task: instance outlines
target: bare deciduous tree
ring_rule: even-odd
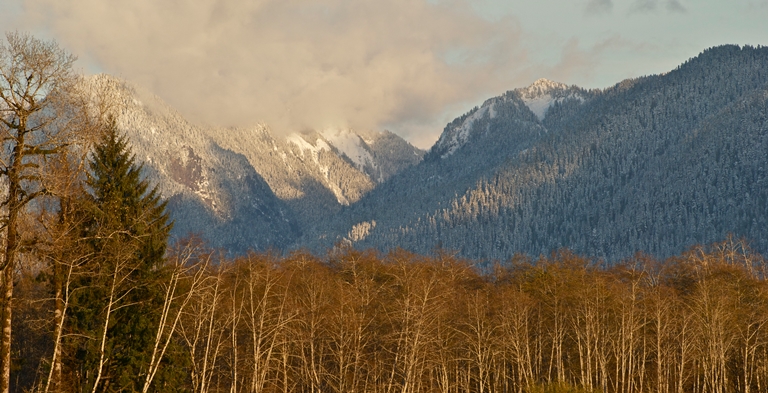
[[[39,197],[50,193],[43,174],[46,159],[63,151],[77,139],[78,123],[83,112],[74,103],[73,97],[78,93],[75,88],[78,78],[71,70],[75,58],[60,48],[53,42],[46,42],[21,33],[7,33],[5,43],[0,44],[0,139],[2,143],[0,150],[0,180],[2,184],[0,227],[4,233],[0,266],[3,274],[2,333],[0,340],[0,392],[5,393],[9,391],[11,363],[12,313],[14,278],[20,253],[26,251],[28,239],[19,230],[20,221],[30,202]]]

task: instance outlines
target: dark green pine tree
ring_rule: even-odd
[[[165,209],[168,201],[162,201],[156,187],[150,190],[148,181],[141,179],[142,165],[137,165],[124,136],[119,135],[114,118],[107,125],[102,141],[95,147],[90,164],[90,171],[87,182],[93,193],[94,219],[100,230],[123,231],[137,242],[136,260],[141,262],[146,270],[151,270],[162,265],[172,224]]]
[[[91,191],[82,203],[85,216],[80,235],[92,256],[87,271],[78,282],[72,306],[71,329],[85,339],[73,339],[76,368],[73,372],[80,379],[76,384],[81,391],[91,391],[95,382],[99,392],[141,391],[158,323],[158,310],[163,299],[160,284],[163,274],[164,257],[172,224],[166,211],[166,202],[161,200],[156,188],[150,189],[149,183],[141,178],[142,166],[136,164],[125,137],[119,134],[114,120],[110,120],[100,141],[95,147],[90,161],[87,184]],[[99,363],[103,364],[99,378]],[[106,327],[106,341],[102,339]]]

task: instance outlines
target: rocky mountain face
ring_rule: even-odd
[[[664,258],[695,244],[722,240],[728,234],[747,238],[758,251],[768,252],[768,48],[725,46],[710,49],[666,74],[626,80],[608,89],[589,91],[544,80],[491,99],[449,124],[422,162],[399,173],[335,217],[325,228],[305,233],[301,241],[319,250],[341,240],[360,248],[373,247],[384,250],[400,247],[425,254],[437,248],[455,251],[468,258],[505,259],[517,252],[538,255],[566,246],[580,253],[616,261],[640,251]]]
[[[419,162],[424,153],[390,132],[355,132],[347,130],[330,130],[282,136],[273,134],[267,126],[261,125],[250,128],[221,128],[196,126],[188,122],[159,98],[138,87],[106,75],[98,75],[88,82],[101,87],[119,107],[118,125],[128,138],[138,161],[143,163],[145,173],[159,188],[163,196],[169,199],[169,209],[175,224],[173,233],[176,238],[192,233],[198,234],[212,245],[238,254],[249,249],[288,248],[308,228],[323,222],[346,206],[356,202],[377,185],[402,170]]]

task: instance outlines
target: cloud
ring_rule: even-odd
[[[582,86],[586,86],[594,79],[607,71],[605,66],[610,63],[610,59],[621,56],[625,53],[642,54],[654,53],[659,50],[653,45],[637,42],[624,38],[618,34],[614,34],[607,37],[590,45],[583,46],[578,38],[571,38],[565,43],[561,50],[558,62],[552,66],[545,68],[545,74],[557,81],[582,81]],[[615,83],[624,78],[636,76],[634,72],[623,70],[617,73],[612,71],[618,79],[611,83]]]
[[[666,3],[666,7],[668,11],[673,12],[678,12],[683,13],[687,11],[687,9],[683,6],[681,2],[677,0],[668,0]]]
[[[613,7],[612,0],[589,0],[585,8],[585,12],[588,14],[596,14],[607,13],[611,11]]]
[[[656,10],[657,6],[658,0],[635,0],[631,8],[631,12],[650,12]]]
[[[20,22],[24,28],[46,28],[60,43],[84,59],[91,59],[102,70],[148,87],[193,120],[218,125],[250,125],[262,120],[277,130],[292,131],[306,128],[341,127],[366,128],[425,126],[448,106],[485,98],[489,90],[495,93],[518,83],[516,75],[526,61],[517,22],[509,17],[492,22],[477,15],[466,0],[437,2],[426,0],[256,0],[252,1],[196,0],[159,1],[155,0],[112,1],[93,0],[26,0]]]
[[[562,50],[559,63],[552,67],[548,73],[555,81],[572,80],[576,74],[588,78],[592,77],[591,73],[595,68],[599,61],[599,55],[617,39],[615,37],[592,48],[585,50],[580,47],[580,41],[576,38],[571,38],[565,45]]]
[[[651,12],[656,11],[659,5],[660,0],[634,0],[634,1],[630,9],[630,13],[638,13]],[[687,11],[687,10],[679,0],[667,0],[663,1],[665,7],[668,12],[674,12],[683,13]]]

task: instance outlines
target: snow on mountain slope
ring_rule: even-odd
[[[583,101],[584,97],[579,94],[577,90],[569,89],[566,84],[551,81],[541,78],[528,87],[517,90],[521,98],[526,105],[536,116],[540,121],[543,120],[549,108],[554,104],[569,99],[577,99]]]
[[[315,139],[314,144],[308,142],[299,134],[293,134],[289,135],[285,140],[299,147],[298,148],[303,159],[304,153],[308,151],[314,162],[318,163],[318,155],[323,151],[330,151],[330,147],[323,139],[319,138]]]
[[[176,223],[176,234],[192,231],[204,234],[212,246],[235,250],[314,246],[319,252],[339,241],[386,250],[398,247],[425,254],[437,247],[458,251],[465,257],[502,260],[520,252],[538,255],[565,246],[578,252],[614,260],[641,250],[663,257],[691,244],[719,240],[728,232],[754,240],[761,251],[767,249],[768,197],[764,160],[766,148],[766,48],[728,46],[714,49],[664,75],[623,81],[608,89],[589,91],[544,80],[493,98],[447,125],[439,140],[426,156],[392,133],[371,131],[310,132],[288,136],[276,135],[264,124],[241,129],[193,126],[156,97],[115,78],[95,77],[108,85],[122,106],[118,123],[128,135],[148,177],[157,181]]]
[[[350,160],[357,169],[366,174],[374,182],[381,183],[400,171],[421,161],[421,159],[425,152],[411,145],[398,136],[387,131],[357,131],[337,129],[326,129],[321,134],[329,144]]]
[[[372,155],[368,149],[364,140],[358,135],[349,130],[333,129],[327,129],[321,132],[321,135],[327,140],[343,154],[347,156],[355,165],[358,169],[362,170],[367,166],[371,166],[375,168],[376,164]]]
[[[333,152],[329,144],[318,133],[300,134],[293,133],[286,138],[287,142],[297,148],[291,151],[306,164],[310,166],[309,173],[320,173],[315,178],[327,187],[334,195],[339,205],[346,206],[360,198],[365,193],[374,187],[373,182],[363,173],[347,163]]]
[[[447,136],[444,140],[441,135],[441,137],[437,144],[446,150],[440,157],[444,158],[452,154],[459,148],[465,144],[469,138],[471,132],[476,121],[486,116],[490,117],[491,113],[490,108],[492,104],[491,102],[490,104],[484,105],[467,116],[467,118],[456,127],[452,129],[450,133],[443,133]]]
[[[768,147],[768,48],[729,46],[712,48],[668,73],[622,81],[606,89],[589,91],[541,80],[531,86],[493,98],[447,125],[439,141],[418,165],[394,177],[328,223],[335,231],[301,238],[316,242],[318,251],[342,241],[361,249],[372,247],[385,252],[399,247],[417,253],[429,253],[437,247],[481,261],[504,261],[520,252],[535,257],[566,247],[581,255],[591,255],[612,263],[640,252],[662,259],[694,245],[720,241],[729,235],[748,239],[752,248],[763,253],[768,249],[768,168],[765,164]]]
[[[323,221],[344,206],[355,202],[389,176],[419,161],[423,153],[395,135],[387,132],[365,132],[365,137],[351,131],[341,131],[326,138],[316,131],[276,137],[266,125],[243,128],[204,127],[191,124],[158,97],[139,87],[107,75],[97,75],[86,82],[100,87],[119,108],[118,126],[128,137],[138,162],[145,163],[145,174],[159,189],[162,195],[170,200],[169,207],[176,222],[174,234],[181,237],[188,232],[200,233],[214,246],[239,251],[286,245],[307,227]]]
[[[538,123],[543,122],[548,110],[554,105],[577,99],[581,104],[587,100],[583,90],[575,86],[570,87],[564,84],[550,81],[545,79],[539,79],[529,86],[510,91],[500,96],[486,100],[479,108],[475,108],[446,126],[432,150],[439,153],[440,157],[444,159],[452,155],[469,141],[476,132],[487,132],[491,122],[496,121],[502,111],[506,117],[511,116],[520,120],[527,120]],[[519,112],[527,112],[533,116],[523,114]]]
[[[552,93],[556,91],[566,90],[567,85],[560,83],[547,80],[542,78],[537,80],[531,85],[525,88],[519,90],[520,96],[523,101],[530,110],[542,121],[545,116],[546,112],[556,100]]]
[[[172,235],[179,238],[193,232],[199,234],[214,247],[221,247],[234,252],[271,247],[282,247],[292,242],[299,234],[297,223],[291,211],[275,195],[267,184],[242,155],[222,147],[209,137],[204,129],[191,124],[156,96],[136,86],[107,75],[97,75],[87,81],[105,94],[118,108],[117,124],[128,140],[138,163],[144,163],[144,174],[169,202],[168,207],[175,224]],[[261,228],[258,232],[250,230],[255,227]]]
[[[205,161],[198,155],[209,149],[211,142],[200,129],[191,125],[158,98],[148,92],[106,75],[97,75],[89,81],[107,91],[111,98],[120,108],[120,114],[117,118],[118,126],[128,137],[132,149],[138,160],[146,163],[153,179],[157,182],[163,194],[168,196],[180,193],[190,193],[198,195],[217,215],[227,215],[226,207],[217,191],[211,187],[209,167],[216,165],[214,156],[206,155]]]

